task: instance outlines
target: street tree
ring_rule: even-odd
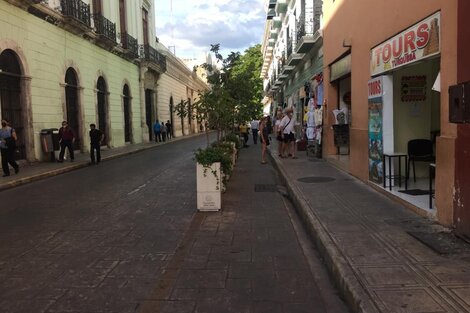
[[[199,100],[195,103],[198,119],[207,121],[210,127],[217,130],[218,141],[224,132],[233,130],[234,126],[248,121],[261,115],[262,109],[261,101],[262,97],[262,81],[259,77],[259,73],[262,65],[262,58],[259,45],[246,49],[244,56],[237,52],[232,52],[224,59],[219,52],[220,44],[211,45],[211,50],[214,54],[220,67],[220,69],[209,64],[202,64],[208,73],[207,79],[211,88],[200,93]]]

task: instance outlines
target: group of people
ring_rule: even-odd
[[[169,141],[172,137],[173,132],[172,131],[172,125],[168,119],[166,123],[162,122],[160,123],[158,119],[157,119],[153,126],[153,129],[155,137],[155,142],[164,142],[168,139]]]
[[[2,163],[3,177],[7,177],[10,176],[10,166],[14,168],[15,173],[19,173],[19,166],[15,159],[15,154],[17,150],[17,142],[18,138],[15,129],[11,127],[6,119],[1,120],[0,139],[0,148]],[[59,158],[57,161],[60,163],[64,161],[66,147],[68,150],[71,163],[74,161],[74,148],[75,136],[74,132],[67,121],[63,121],[58,133],[58,138],[60,146]],[[90,153],[91,165],[100,163],[101,157],[100,148],[104,139],[104,133],[95,127],[97,126],[93,122],[90,126],[89,137],[90,135]]]
[[[281,108],[277,109],[274,129],[278,143],[278,156],[282,158],[286,158],[290,157],[293,159],[297,159],[295,154],[296,150],[295,122],[293,119],[293,108],[288,106],[283,112]]]
[[[296,124],[293,118],[293,107],[288,107],[283,112],[282,108],[278,108],[272,121],[270,116],[266,116],[259,120],[255,119],[249,124],[241,124],[239,127],[240,134],[243,138],[244,146],[247,147],[250,128],[252,133],[253,143],[257,144],[259,136],[262,147],[261,160],[261,164],[266,164],[266,153],[267,147],[270,143],[270,135],[274,132],[276,139],[278,142],[278,153],[279,157],[297,159],[296,152],[296,145],[295,126]]]
[[[63,121],[62,126],[59,130],[58,135],[60,146],[60,150],[58,162],[60,163],[64,162],[65,150],[67,148],[69,153],[70,161],[74,163],[74,149],[75,135],[72,129],[69,125],[67,121]],[[101,130],[97,129],[95,124],[93,123],[89,125],[90,127],[89,135],[90,139],[90,158],[91,160],[90,165],[94,165],[101,162],[101,146],[103,142],[104,138],[104,134]]]

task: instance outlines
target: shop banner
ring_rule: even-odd
[[[368,145],[369,149],[369,180],[378,184],[383,184],[384,175],[383,170],[383,158],[384,150],[388,152],[393,151],[394,144],[393,133],[393,78],[390,76],[382,76],[372,79],[368,83],[368,131],[369,141]]]
[[[437,12],[377,46],[371,49],[371,77],[379,74],[435,55],[440,53],[440,12]]]
[[[383,114],[382,107],[383,106],[382,99],[382,94],[383,86],[382,77],[380,77],[369,81],[368,86],[369,97],[368,108],[369,118],[368,116],[369,152],[369,180],[378,184],[383,184],[383,145],[382,118]]]

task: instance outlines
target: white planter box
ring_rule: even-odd
[[[197,209],[200,211],[219,211],[221,207],[222,177],[221,178],[220,162],[212,163],[212,167],[206,168],[202,165],[198,163],[196,168],[197,172]]]

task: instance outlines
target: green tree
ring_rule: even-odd
[[[186,102],[182,100],[177,104],[175,106],[175,111],[177,116],[180,117],[181,124],[182,130],[182,135],[184,135],[184,118],[188,116],[188,104],[187,100]]]
[[[261,101],[262,99],[262,81],[259,75],[262,64],[262,57],[259,44],[246,50],[244,56],[237,52],[232,52],[224,59],[219,52],[220,44],[211,45],[211,50],[214,54],[221,65],[221,69],[214,68],[211,64],[204,64],[203,66],[209,73],[207,79],[212,89],[200,93],[199,99],[195,104],[198,115],[198,119],[208,121],[210,127],[217,129],[217,139],[219,140],[224,132],[232,130],[235,124],[239,124],[261,115],[262,109]]]

